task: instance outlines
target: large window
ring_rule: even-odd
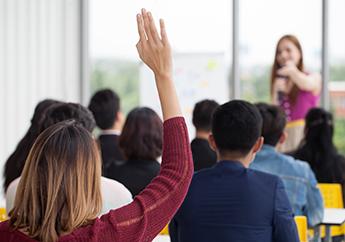
[[[321,41],[322,37],[321,28],[321,0],[292,0],[288,1],[282,0],[268,0],[262,1],[244,0],[240,0],[239,34],[240,48],[240,69],[241,91],[241,97],[251,101],[270,101],[269,88],[270,72],[273,61],[276,44],[280,37],[286,34],[293,34],[299,39],[303,47],[305,64],[308,71],[320,71],[321,61]]]
[[[135,15],[143,7],[150,9],[157,18],[163,17],[166,21],[169,38],[173,48],[174,53],[180,54],[201,53],[223,53],[225,57],[224,59],[229,60],[229,51],[231,47],[231,1],[226,0],[210,1],[211,0],[203,1],[191,0],[187,1],[179,0],[138,0],[124,1],[116,0],[112,1],[104,0],[90,0],[90,40],[92,69],[91,80],[91,89],[92,93],[101,88],[109,87],[118,92],[121,97],[124,111],[126,112],[140,103],[139,91],[140,71],[139,59],[136,52],[135,45],[138,40]]]
[[[334,115],[335,119],[335,143],[341,152],[345,155],[345,138],[344,140],[345,132],[345,44],[345,32],[341,30],[342,26],[345,21],[345,16],[341,10],[345,9],[345,1],[341,0],[330,0],[329,3],[329,41],[330,51],[329,55],[330,59],[330,81],[329,85],[331,109]]]

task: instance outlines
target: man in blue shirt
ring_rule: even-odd
[[[250,163],[263,144],[263,139],[261,135],[262,119],[260,113],[254,105],[244,101],[235,100],[224,104],[217,108],[213,115],[212,128],[212,133],[209,137],[210,146],[216,151],[218,163],[214,166],[195,173],[185,200],[169,225],[170,238],[172,242],[209,242],[213,241],[270,242],[295,242],[299,241],[291,207],[284,189],[282,181],[276,176],[253,170],[247,169]]]
[[[317,181],[313,172],[307,162],[296,160],[293,157],[279,153],[276,148],[285,141],[286,136],[284,129],[286,122],[285,114],[279,107],[266,104],[260,103],[256,105],[262,115],[263,121],[262,135],[264,138],[264,143],[263,147],[251,164],[250,168],[277,175],[282,179],[291,205],[295,214],[307,216],[309,226],[313,226],[321,222],[323,217],[323,203],[321,195],[317,185]]]

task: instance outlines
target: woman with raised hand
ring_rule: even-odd
[[[101,163],[96,144],[91,134],[75,121],[66,121],[53,125],[40,134],[32,148],[26,162],[19,186],[11,219],[0,224],[0,241],[41,241],[45,242],[66,241],[119,241],[123,242],[150,241],[156,236],[172,217],[184,199],[193,173],[193,166],[186,125],[181,113],[177,96],[172,79],[172,66],[171,51],[165,30],[164,22],[160,20],[161,38],[157,31],[151,14],[143,9],[141,14],[137,16],[138,28],[140,38],[137,47],[141,59],[151,68],[154,73],[161,104],[164,122],[163,127],[163,149],[161,170],[158,176],[128,205],[97,218],[101,205],[100,179],[101,175]]]
[[[288,120],[286,131],[288,135],[287,139],[281,148],[281,151],[287,152],[296,149],[303,136],[304,119],[308,111],[312,108],[318,105],[322,85],[320,73],[309,73],[304,69],[303,53],[301,45],[297,38],[292,35],[286,35],[281,37],[277,44],[271,76],[271,95],[273,103],[280,106],[285,112]]]

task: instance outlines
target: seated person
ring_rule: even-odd
[[[162,154],[163,133],[163,123],[159,116],[151,109],[146,107],[133,109],[127,116],[119,141],[119,145],[124,154],[126,162],[122,165],[118,166],[113,164],[108,167],[109,177],[120,182],[128,188],[134,197],[140,193],[151,181],[155,177],[158,175],[161,166],[157,160]]]
[[[305,121],[305,128],[304,137],[298,149],[290,154],[297,159],[301,159],[307,161],[314,172],[319,183],[338,183],[342,185],[343,191],[343,201],[345,201],[345,157],[338,152],[336,147],[333,142],[334,124],[333,115],[329,112],[321,108],[312,108],[307,114]]]
[[[216,151],[218,163],[210,168],[204,169],[194,174],[190,187],[184,202],[169,225],[170,236],[172,242],[191,242],[232,241],[251,242],[255,241],[266,242],[295,242],[299,241],[291,207],[285,191],[283,183],[279,177],[247,168],[264,142],[261,136],[262,120],[261,115],[255,106],[245,101],[234,100],[224,104],[217,108],[213,115],[212,132],[209,139],[211,147]]]
[[[191,145],[192,152],[194,164],[194,170],[197,171],[204,168],[208,168],[216,164],[217,159],[216,154],[209,146],[208,138],[211,132],[211,123],[212,115],[215,110],[219,105],[218,103],[213,100],[206,99],[201,101],[196,104],[193,111],[193,115],[192,122],[196,129],[196,137],[192,140]]]
[[[112,164],[116,166],[122,164],[124,159],[123,155],[118,145],[119,136],[121,132],[123,121],[123,116],[120,110],[120,99],[118,95],[113,91],[109,89],[103,89],[95,93],[91,99],[88,108],[93,114],[97,125],[101,130],[98,140],[100,147],[102,158],[102,164],[103,176],[109,177],[108,172],[109,172],[108,167]]]
[[[152,241],[168,222],[181,204],[187,192],[193,173],[193,165],[187,128],[183,118],[172,78],[172,67],[171,50],[165,30],[164,22],[160,20],[161,30],[161,36],[157,31],[151,14],[142,9],[142,15],[137,14],[138,29],[140,37],[137,47],[140,57],[153,70],[161,103],[164,122],[164,147],[162,157],[162,167],[160,173],[144,191],[133,200],[129,205],[113,210],[97,219],[102,201],[100,188],[101,164],[99,153],[92,135],[78,122],[73,120],[63,121],[51,126],[41,133],[34,144],[26,162],[18,188],[13,214],[10,220],[0,223],[0,241],[43,242],[71,241],[76,242],[129,242]]]
[[[256,105],[260,112],[263,119],[262,135],[264,138],[264,144],[262,149],[256,156],[253,162],[251,163],[250,168],[279,176],[283,181],[289,200],[295,215],[303,215],[307,217],[309,225],[313,226],[321,222],[323,217],[323,203],[320,191],[317,186],[317,181],[313,172],[307,163],[303,161],[297,160],[290,156],[279,153],[276,149],[280,144],[284,143],[286,136],[284,130],[286,123],[286,117],[284,112],[277,106],[260,103]]]
[[[30,127],[28,129],[26,133],[23,137],[19,142],[14,151],[9,157],[5,163],[4,170],[4,190],[6,194],[8,187],[16,178],[20,177],[21,174],[31,147],[38,136],[40,132],[39,131],[39,127],[43,124],[41,124],[49,107],[60,102],[55,100],[49,99],[44,99],[37,104],[35,108],[34,113],[31,119]]]
[[[79,122],[84,128],[90,132],[92,132],[95,126],[95,122],[93,117],[90,111],[86,108],[79,104],[69,103],[61,103],[55,105],[48,109],[44,119],[40,127],[38,128],[40,132],[43,132],[44,130],[52,125],[65,120],[73,119]],[[101,176],[101,189],[103,200],[103,204],[101,214],[107,213],[111,209],[121,207],[131,202],[132,198],[131,193],[120,183],[114,180],[109,179]],[[12,182],[9,186],[6,193],[6,207],[8,212],[10,212],[14,206],[14,202],[17,188],[20,181],[20,177]]]

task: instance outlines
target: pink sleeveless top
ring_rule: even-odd
[[[321,95],[315,95],[311,92],[307,91],[299,90],[296,101],[294,105],[290,102],[288,96],[283,94],[283,98],[279,101],[279,106],[285,111],[287,118],[288,121],[293,121],[297,120],[304,119],[308,111],[312,108],[317,106],[319,102],[320,96]]]

